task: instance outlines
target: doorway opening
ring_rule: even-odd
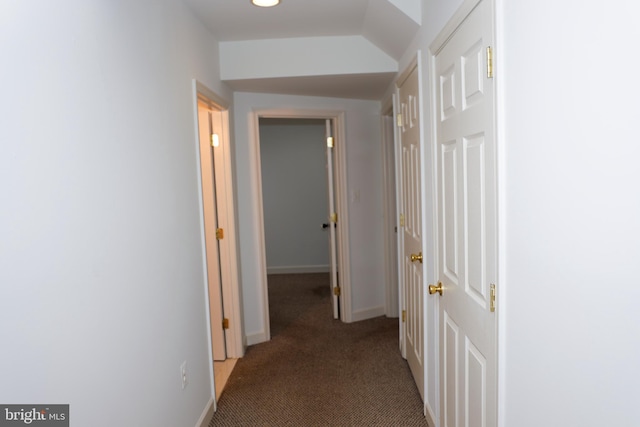
[[[261,170],[256,174],[260,212],[260,250],[263,261],[261,291],[265,317],[265,340],[271,339],[267,273],[278,273],[328,271],[332,277],[331,291],[334,299],[334,317],[346,322],[351,322],[350,295],[350,269],[348,257],[348,239],[346,178],[343,113],[327,111],[269,110],[254,113],[255,144]],[[283,187],[283,177],[277,175],[282,171],[284,158],[272,159],[279,153],[272,153],[267,146],[274,135],[260,131],[261,127],[280,126],[285,128],[297,124],[308,124],[308,131],[318,134],[318,145],[306,151],[321,156],[313,166],[316,176],[325,168],[323,183],[315,181],[315,197],[308,198],[307,204],[312,205],[306,215],[310,218],[297,218],[291,209],[284,207],[289,194]],[[298,258],[297,265],[288,265],[284,257],[298,248],[292,247],[267,252],[267,242],[292,233],[291,229],[298,226],[307,227],[304,238],[326,242],[324,246],[316,246],[313,250],[320,252],[313,262]],[[263,161],[266,157],[274,164],[280,164],[280,171],[263,171]],[[294,151],[279,139],[276,144],[280,150]],[[295,153],[288,152],[286,162],[297,162]],[[298,163],[292,169],[302,169],[308,176],[312,170],[305,171],[304,163]],[[338,266],[340,266],[340,277],[339,292],[336,291]],[[309,251],[299,250],[296,256],[309,256]],[[336,250],[329,250],[332,234]],[[292,186],[304,185],[301,179]],[[329,136],[334,145],[328,148]],[[324,191],[317,189],[319,185],[324,187]],[[332,209],[330,203],[332,199],[335,204]],[[284,237],[283,242],[292,242]]]
[[[335,254],[336,224],[329,219],[335,210],[333,176],[333,153],[331,147],[327,147],[326,138],[332,132],[330,120],[317,119],[259,118],[260,151],[267,272],[270,301],[280,287],[273,284],[284,278],[275,275],[287,275],[287,280],[305,280],[314,277],[317,282],[327,281],[327,286],[321,286],[315,291],[321,295],[329,296],[334,288],[339,289],[339,283],[331,284],[331,274],[338,271]],[[272,311],[274,306],[270,303],[270,328],[272,335],[277,334],[274,320],[281,315]],[[339,299],[334,295],[334,318],[339,318]],[[289,290],[290,298],[295,288]]]
[[[236,361],[244,352],[242,341],[242,321],[238,275],[237,237],[236,233],[232,173],[232,161],[229,144],[229,121],[228,104],[214,93],[195,80],[193,84],[195,103],[198,160],[200,165],[199,174],[199,186],[201,206],[201,224],[203,252],[205,256],[203,263],[207,301],[207,310],[210,351],[212,399],[214,403],[218,399]]]

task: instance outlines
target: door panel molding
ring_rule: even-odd
[[[492,427],[498,426],[498,313],[491,310],[490,284],[498,281],[497,222],[498,207],[497,148],[495,113],[496,99],[496,78],[487,74],[486,48],[495,46],[495,0],[466,0],[430,46],[429,57],[431,100],[432,146],[436,196],[434,202],[438,246],[435,277],[443,282],[444,292],[437,300],[439,314],[437,320],[440,333],[437,346],[440,350],[437,418],[440,425],[474,425]]]

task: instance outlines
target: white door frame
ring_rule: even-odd
[[[224,312],[229,321],[230,326],[226,333],[227,358],[238,358],[244,356],[243,334],[243,322],[239,278],[237,233],[235,223],[235,213],[233,175],[233,169],[234,165],[230,150],[224,150],[224,185],[226,189],[226,197],[223,203],[227,216],[227,223],[224,231],[228,246],[227,258],[229,265],[229,280],[222,282]],[[208,339],[209,348],[212,348],[211,335],[211,314],[209,304],[209,293],[206,252],[205,229],[203,207],[203,194],[198,117],[198,100],[209,104],[213,109],[222,112],[223,130],[221,137],[222,141],[230,142],[228,102],[195,79],[192,81],[194,117],[195,139],[198,170],[198,189],[200,205],[200,221],[203,271]],[[209,355],[211,391],[215,403],[215,382],[213,370],[214,363],[212,351]]]
[[[255,170],[255,176],[256,199],[254,203],[257,213],[256,217],[259,242],[258,247],[258,256],[261,264],[255,267],[258,269],[258,286],[263,309],[264,338],[266,342],[271,339],[269,309],[264,221],[260,151],[259,118],[320,119],[324,120],[329,119],[333,122],[334,135],[336,139],[334,168],[336,187],[336,210],[338,214],[337,228],[339,237],[337,246],[341,293],[340,298],[340,317],[343,322],[348,323],[352,322],[350,274],[348,222],[348,203],[346,163],[346,144],[344,126],[344,111],[289,109],[268,109],[253,111],[251,119],[252,131],[250,135],[253,155],[252,166]]]
[[[402,357],[406,359],[405,324],[402,317],[404,308],[406,304],[405,297],[404,268],[401,268],[403,261],[404,233],[400,224],[400,218],[403,208],[402,179],[402,150],[400,138],[400,130],[397,119],[400,112],[399,100],[400,94],[397,83],[400,79],[400,76],[394,83],[395,87],[392,100],[394,136],[395,173],[396,193],[396,225],[398,231],[396,235],[397,247],[396,261],[397,265],[397,276],[396,276],[398,291],[398,306],[400,319],[399,326],[399,347]],[[401,74],[403,79],[407,69],[413,66],[413,60]]]
[[[390,97],[383,105],[381,112],[382,155],[383,177],[383,228],[385,263],[385,316],[390,317],[399,317],[400,309],[398,270],[398,262],[397,195],[398,191],[396,173],[396,141],[394,117],[394,98]],[[389,146],[394,154],[389,154]]]
[[[329,257],[330,285],[333,313],[333,319],[340,319],[340,304],[339,295],[335,292],[340,290],[338,275],[337,242],[337,231],[336,227],[337,217],[335,186],[334,157],[335,146],[334,127],[333,120],[325,119],[325,125],[326,155],[328,206],[329,243]]]

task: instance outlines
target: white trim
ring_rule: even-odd
[[[325,136],[331,139],[331,145],[327,138],[326,157],[326,174],[327,184],[326,188],[328,195],[329,219],[329,241],[330,259],[329,263],[330,267],[330,285],[332,290],[339,289],[338,269],[337,258],[337,238],[336,227],[331,227],[331,224],[336,222],[338,217],[333,214],[337,212],[335,198],[335,191],[334,152],[335,148],[333,130],[333,121],[329,119],[325,119]],[[338,319],[340,314],[339,305],[339,295],[331,295],[333,314],[333,319]]]
[[[225,168],[224,175],[227,199],[224,204],[227,211],[225,235],[225,241],[229,248],[227,255],[229,262],[229,281],[222,283],[224,296],[223,300],[224,304],[225,316],[231,319],[230,327],[226,332],[227,358],[239,358],[243,356],[245,349],[242,345],[243,323],[240,282],[239,273],[240,275],[238,234],[236,226],[236,210],[234,193],[233,168],[235,164],[231,150],[231,145],[229,111],[225,109],[222,113],[224,130],[222,137],[223,141],[227,141],[228,145],[224,151],[224,160]]]
[[[355,322],[374,318],[386,315],[385,314],[385,306],[379,306],[361,310],[353,311],[352,316],[352,322]]]
[[[336,210],[339,214],[337,225],[339,238],[338,241],[338,263],[340,271],[340,286],[342,290],[340,297],[341,320],[347,323],[352,322],[352,308],[350,248],[349,225],[349,211],[347,161],[346,147],[347,143],[345,129],[346,129],[345,112],[339,112],[334,118],[334,132],[338,142],[335,148],[336,152],[334,171],[336,174],[338,184],[336,190]]]
[[[400,88],[411,74],[414,68],[418,67],[419,58],[420,50],[418,49],[413,59],[407,66],[400,74],[396,80],[395,85],[398,88]]]
[[[196,97],[196,101],[199,99],[206,103],[212,102],[216,106],[223,110],[228,110],[230,105],[228,101],[224,98],[218,95],[196,79],[192,79],[192,86]]]
[[[507,206],[506,200],[507,188],[506,176],[507,166],[507,157],[505,127],[506,117],[504,98],[505,89],[504,81],[501,77],[505,71],[500,58],[504,39],[503,18],[503,0],[492,0],[494,21],[494,53],[495,105],[495,131],[497,158],[497,231],[498,235],[497,256],[498,267],[497,272],[497,308],[496,312],[497,322],[497,427],[506,427],[506,399],[507,395],[506,380],[506,338],[508,306],[506,297],[508,292],[507,255],[507,222],[506,218]]]
[[[399,88],[396,83],[393,100],[394,114],[394,136],[396,185],[396,218],[399,219],[402,213],[403,204],[402,183],[402,154],[400,143],[400,130],[395,119],[400,112],[399,99],[400,99]],[[398,222],[397,244],[398,246],[397,263],[398,267],[397,275],[398,287],[398,303],[400,314],[406,305],[405,300],[404,271],[403,261],[404,233]],[[399,323],[399,347],[402,357],[406,360],[405,324],[401,320]]]
[[[389,317],[399,317],[399,285],[397,271],[399,267],[397,257],[397,198],[396,186],[390,184],[395,183],[395,129],[392,96],[388,101],[384,102],[385,107],[381,111],[381,128],[382,140],[381,149],[383,172],[383,227],[384,249],[385,291],[385,314]],[[393,156],[387,154],[390,146],[394,154]],[[395,254],[392,250],[395,242],[396,248]]]
[[[250,345],[271,340],[270,329],[267,271],[263,205],[262,184],[261,159],[259,144],[259,115],[254,112],[251,118],[248,122],[249,126],[249,136],[252,142],[249,147],[250,153],[249,159],[250,163],[250,171],[253,171],[254,188],[256,189],[256,196],[252,199],[254,227],[257,232],[259,242],[256,263],[257,261],[256,270],[258,274],[258,286],[259,298],[262,302],[262,322],[264,330],[260,335],[264,338],[260,341],[254,341],[247,336],[247,345]]]
[[[198,93],[199,85],[195,78],[192,83],[193,94],[194,98],[193,109],[195,136],[195,146],[197,166],[197,181],[199,209],[199,218],[201,233],[201,245],[203,278],[203,282],[205,297],[207,341],[208,345],[208,354],[210,374],[211,399],[215,400],[215,383],[213,365],[214,367],[214,359],[212,350],[213,346],[212,336],[210,307],[208,295],[208,274],[206,254],[206,242],[205,237],[204,212],[201,163],[199,133],[198,112]]]
[[[225,240],[228,245],[229,280],[222,283],[224,299],[224,310],[226,317],[230,318],[230,328],[226,334],[227,356],[231,358],[241,358],[244,354],[245,348],[242,343],[243,322],[239,272],[239,247],[237,241],[235,206],[233,174],[234,163],[230,149],[224,149],[224,183],[226,190],[226,198],[225,202],[226,214]],[[218,110],[222,115],[223,128],[221,140],[230,142],[229,118],[228,103],[197,80],[193,80],[196,92],[196,98],[201,101],[209,103],[212,108]],[[197,121],[197,100],[196,102],[196,123]],[[198,154],[198,163],[201,160]],[[200,191],[202,187],[200,182]]]
[[[270,340],[270,322],[269,313],[264,220],[260,153],[259,118],[302,118],[329,119],[333,121],[335,137],[337,138],[335,171],[338,185],[336,193],[336,210],[338,214],[338,220],[337,224],[339,237],[338,248],[338,264],[340,268],[340,284],[342,291],[340,298],[341,312],[341,320],[347,323],[352,322],[351,303],[351,279],[349,253],[347,176],[346,169],[346,158],[345,115],[343,111],[327,110],[283,109],[254,110],[249,121],[250,128],[250,169],[254,171],[253,178],[256,195],[253,201],[254,219],[259,241],[258,246],[258,257],[257,261],[259,297],[262,303],[264,331],[247,338],[247,345],[253,344]]]
[[[433,232],[432,244],[433,258],[432,262],[433,274],[433,280],[436,281],[440,274],[438,267],[438,229],[439,211],[437,181],[438,167],[437,148],[435,142],[437,139],[437,125],[436,120],[437,102],[436,97],[437,83],[435,79],[435,54],[430,48],[427,58],[427,67],[429,75],[430,117],[430,140],[429,147],[432,161],[429,165],[431,170],[432,178],[432,190],[433,222],[431,225]],[[435,312],[432,317],[435,325],[436,334],[434,338],[436,350],[434,356],[434,362],[436,369],[436,374],[434,379],[436,395],[434,399],[435,410],[428,403],[425,398],[425,414],[429,414],[438,421],[440,418],[440,327],[439,307],[440,299],[438,298],[435,303]]]
[[[427,423],[428,426],[435,426],[437,425],[436,421],[436,417],[431,408],[429,405],[425,404],[425,411],[424,413]]]
[[[267,267],[267,274],[292,274],[315,273],[325,273],[330,271],[330,265],[305,265],[303,266],[283,266]]]
[[[381,110],[381,115],[391,112],[392,117],[393,116],[394,102],[394,95],[395,94],[391,93],[383,100],[381,104],[382,106],[380,112]]]
[[[235,358],[244,356],[243,319],[241,297],[240,292],[237,235],[235,224],[235,208],[232,172],[233,165],[230,150],[225,150],[224,163],[228,166],[225,170],[225,183],[227,199],[224,201],[228,216],[227,223],[226,237],[229,245],[229,283],[223,284],[225,314],[230,320],[231,327],[226,334],[227,356]],[[203,283],[205,295],[206,323],[210,373],[211,398],[213,402],[213,411],[215,411],[215,392],[214,361],[212,349],[211,313],[210,313],[205,234],[201,161],[198,116],[198,102],[202,101],[208,103],[223,114],[223,140],[229,141],[229,125],[228,102],[220,97],[194,78],[192,82],[195,146],[197,169],[197,184],[199,199],[199,216],[201,235],[201,242],[203,277]]]
[[[419,105],[420,139],[421,145],[420,149],[421,159],[420,176],[422,192],[420,199],[422,216],[421,220],[423,233],[422,234],[422,253],[428,257],[429,252],[427,246],[430,242],[432,245],[435,239],[427,239],[427,209],[428,205],[424,196],[427,186],[427,174],[432,172],[432,168],[427,168],[426,156],[427,144],[432,145],[425,135],[428,135],[424,118],[425,104],[428,101],[424,99],[424,91],[422,51],[419,48],[416,53],[414,61],[418,76],[419,100]],[[427,308],[428,300],[427,285],[429,281],[429,260],[422,265],[423,282],[422,293],[423,308],[422,318],[423,338],[422,336],[423,371],[423,389],[424,393],[423,412],[424,415],[432,411],[428,403],[428,377],[430,361],[426,341],[429,328],[430,318]]]
[[[195,427],[207,427],[212,419],[216,409],[216,405],[215,401],[212,397],[205,407],[201,415],[195,425]]]
[[[249,334],[246,335],[246,345],[249,346],[269,341],[270,337],[268,336],[266,331],[265,331],[257,333]]]

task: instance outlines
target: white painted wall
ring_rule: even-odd
[[[352,281],[352,309],[355,314],[374,312],[384,313],[383,237],[381,232],[382,222],[382,189],[380,118],[380,103],[376,101],[366,101],[342,99],[245,93],[234,93],[235,135],[240,241],[242,263],[243,295],[246,334],[250,340],[261,336],[265,329],[263,322],[264,314],[258,286],[260,282],[256,267],[261,263],[258,250],[258,217],[256,204],[255,171],[251,164],[254,149],[252,145],[250,121],[253,111],[271,109],[289,109],[346,111],[347,175],[349,193],[352,197],[355,191],[359,191],[359,201],[351,201],[349,205]]]
[[[0,86],[0,289],[0,403],[70,403],[72,426],[102,426],[127,425],[194,426],[211,397],[200,221],[192,83],[194,77],[230,100],[230,95],[218,79],[216,42],[181,2],[167,0],[107,1],[63,1],[2,2],[0,17],[0,51],[2,55]],[[182,391],[178,366],[187,360],[189,385]]]
[[[329,229],[322,229],[321,224],[329,222],[325,132],[325,121],[300,119],[289,120],[273,119],[260,119],[260,145],[266,255],[268,273],[296,273],[329,271]]]
[[[422,21],[422,4],[421,0],[387,0],[399,9],[408,16],[413,19],[416,23],[420,24]]]
[[[502,157],[505,166],[500,172],[502,204],[501,274],[498,297],[500,330],[500,426],[639,426],[640,415],[634,408],[640,396],[637,385],[640,374],[640,313],[635,306],[640,299],[640,220],[640,199],[637,188],[640,176],[637,160],[640,153],[636,135],[637,109],[636,100],[640,94],[635,53],[640,31],[634,20],[639,8],[634,2],[617,1],[602,7],[601,3],[498,0],[499,36],[496,44],[497,82],[501,89],[499,101]],[[434,38],[462,1],[424,0],[422,29],[399,63],[402,71],[420,48],[425,56]],[[427,376],[426,399],[431,411],[437,411],[435,365],[433,352],[435,307],[427,300]],[[427,203],[427,224],[432,224],[431,206],[433,176],[426,174],[424,197]],[[433,283],[433,245],[427,244],[426,279]],[[426,144],[430,146],[429,104],[423,101]],[[428,75],[425,66],[422,75],[424,101],[429,100]],[[434,242],[433,228],[427,230],[426,242]],[[425,150],[425,165],[432,162],[432,152]]]
[[[535,2],[503,1],[502,69],[504,86],[503,117],[506,168],[503,177],[506,187],[506,259],[505,332],[501,338],[504,352],[504,397],[502,410],[504,426],[635,426],[639,425],[640,335],[640,218],[638,112],[637,100],[640,95],[637,53],[640,28],[637,24],[638,4],[630,1],[613,1],[604,6],[595,2],[558,2],[544,0]]]
[[[366,12],[362,26],[362,35],[381,50],[387,53],[395,59],[399,59],[406,47],[407,43],[413,39],[420,27],[420,0],[399,0],[394,2],[386,0],[368,0]],[[361,55],[357,54],[353,59],[357,61]]]

